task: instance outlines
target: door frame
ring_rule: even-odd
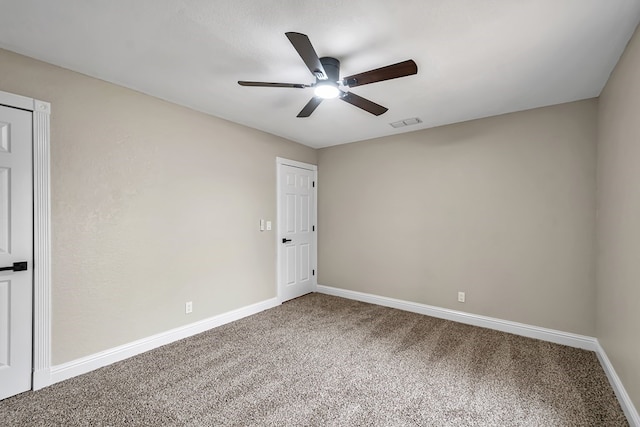
[[[280,234],[279,225],[281,222],[283,211],[281,200],[281,180],[280,178],[282,166],[290,166],[313,171],[313,178],[315,185],[312,192],[313,202],[312,220],[315,230],[312,235],[312,249],[313,251],[312,262],[315,273],[312,277],[312,291],[317,292],[317,236],[318,232],[317,215],[317,196],[318,182],[317,165],[310,164],[280,157],[276,157],[276,186],[277,212],[275,242],[277,251],[276,266],[276,286],[278,303],[282,304],[283,300],[282,290],[280,285],[281,281],[280,261],[284,253],[283,246],[279,240]]]
[[[0,105],[24,110],[32,112],[33,161],[32,165],[33,183],[33,301],[32,309],[33,325],[32,348],[32,390],[38,390],[51,384],[51,246],[50,182],[50,120],[51,106],[48,102],[0,91]]]

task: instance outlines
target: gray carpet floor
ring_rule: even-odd
[[[0,425],[5,426],[113,426],[130,425],[153,426],[464,426],[627,426],[627,422],[595,353],[458,323],[319,294],[310,294],[275,308],[43,389],[0,401]]]

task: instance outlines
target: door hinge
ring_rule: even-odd
[[[312,270],[312,275],[315,276],[315,270]]]
[[[315,231],[315,225],[312,226],[312,231]]]
[[[315,181],[312,182],[312,187],[315,187]]]

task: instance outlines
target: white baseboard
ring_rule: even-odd
[[[624,387],[613,366],[607,356],[603,347],[598,343],[596,353],[601,364],[617,397],[631,427],[640,427],[640,416]]]
[[[598,346],[596,338],[550,329],[474,314],[391,298],[326,286],[318,284],[317,292],[346,298],[430,316],[514,334],[592,351],[596,351]]]
[[[52,384],[51,380],[51,376],[50,369],[44,369],[33,372],[32,381],[33,381],[32,388],[35,391],[43,388],[48,386]]]
[[[50,371],[49,380],[49,385],[83,374],[156,348],[197,334],[260,312],[275,307],[280,304],[276,298],[267,300],[180,327],[107,350],[59,365],[53,366]],[[46,385],[39,384],[41,389]],[[41,381],[45,380],[44,376]]]
[[[640,427],[640,418],[637,411],[601,345],[596,338],[545,328],[478,315],[417,303],[348,290],[321,285],[317,285],[317,292],[388,307],[458,322],[487,328],[573,347],[589,350],[595,352],[607,376],[631,427]]]

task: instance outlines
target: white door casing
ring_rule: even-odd
[[[32,251],[29,257],[30,262],[28,266],[33,278],[28,286],[32,295],[32,328],[33,336],[30,342],[33,352],[26,357],[32,365],[29,375],[29,385],[35,390],[51,384],[51,227],[50,204],[50,120],[51,106],[48,102],[0,91],[0,106],[21,110],[32,116],[28,127],[33,131],[28,144],[32,151],[31,163],[32,167],[31,187],[26,192],[32,195],[32,209],[27,217],[31,216],[32,225]],[[0,276],[3,280],[10,275]]]
[[[278,252],[278,298],[280,303],[314,291],[316,286],[316,258],[317,250],[316,229],[316,213],[317,167],[314,165],[278,158],[277,167],[278,187],[277,191],[278,203],[277,238]]]
[[[0,310],[0,400],[31,389],[32,351],[32,275],[33,233],[32,160],[32,112],[8,107],[0,106],[0,270]],[[26,261],[26,270],[16,271],[6,269]]]

